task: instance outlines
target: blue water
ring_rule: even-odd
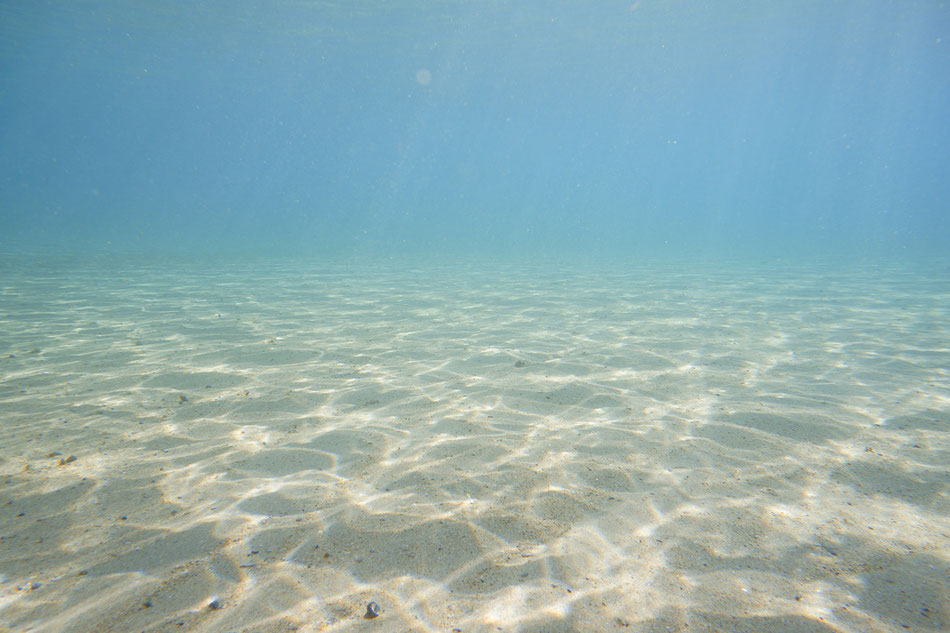
[[[611,2],[532,1],[370,2],[221,1],[217,2],[50,1],[0,3],[0,248],[10,251],[59,252],[163,251],[334,254],[398,253],[691,255],[933,257],[946,251],[950,186],[950,6],[931,1]]]

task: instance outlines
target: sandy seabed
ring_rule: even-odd
[[[100,261],[46,263],[7,259],[0,288],[0,632],[356,632],[848,632],[947,631],[950,627],[950,277],[945,266],[716,265],[321,264],[300,262],[208,263]],[[369,602],[378,603],[379,616],[365,618]]]

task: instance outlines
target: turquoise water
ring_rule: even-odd
[[[945,156],[950,80],[946,6],[937,2],[598,2],[405,2],[240,2],[162,3],[92,2],[2,3],[0,13],[0,238],[5,249],[70,251],[297,252],[318,256],[465,252],[474,256],[610,253],[681,257],[688,254],[899,257],[940,253],[948,240],[946,210],[950,172]]]
[[[498,633],[713,631],[937,633],[950,625],[950,261],[948,232],[950,71],[948,6],[938,2],[715,2],[283,1],[0,3],[0,633],[368,631]]]

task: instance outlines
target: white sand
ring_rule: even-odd
[[[214,266],[102,262],[49,265],[26,261],[0,278],[0,379],[0,631],[72,632],[191,631],[465,631],[711,631],[830,632],[937,631],[950,629],[950,276],[942,267],[772,267],[487,265],[327,266],[290,262]],[[380,618],[363,619],[368,601],[380,604]]]

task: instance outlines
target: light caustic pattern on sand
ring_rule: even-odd
[[[130,267],[15,268],[1,286],[0,501],[0,631],[675,631],[937,631],[950,626],[948,611],[950,335],[947,284],[898,269],[743,270],[690,268],[404,267]],[[380,617],[364,619],[368,602],[379,603]]]

